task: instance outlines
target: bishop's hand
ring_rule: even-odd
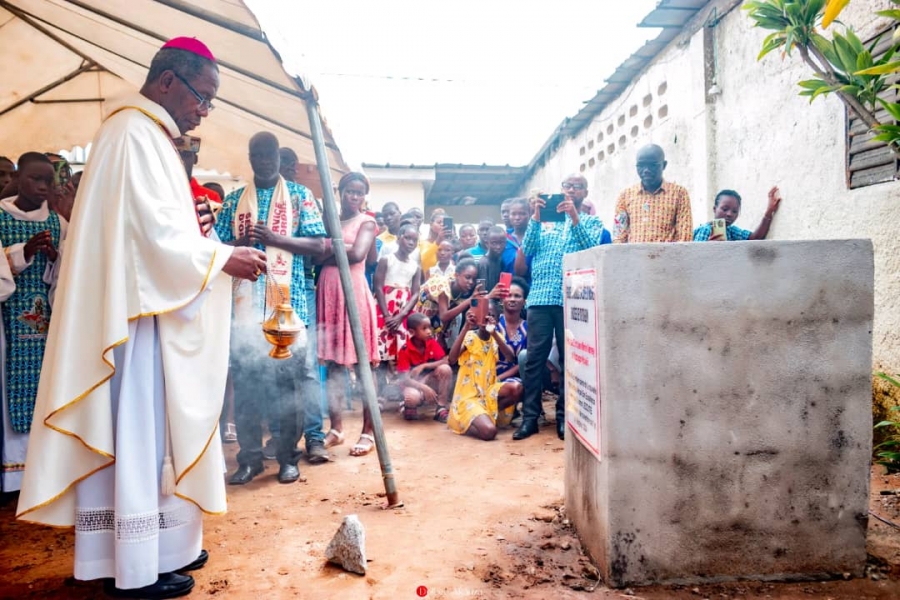
[[[266,257],[265,253],[252,247],[240,246],[233,249],[232,254],[223,267],[223,271],[230,276],[241,279],[246,279],[252,281],[256,281],[261,274],[266,272]]]

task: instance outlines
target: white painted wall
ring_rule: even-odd
[[[900,185],[896,181],[848,191],[845,180],[844,106],[835,98],[817,99],[811,106],[806,98],[798,96],[796,82],[811,75],[796,55],[782,59],[777,51],[759,62],[755,60],[766,32],[755,28],[740,8],[727,12],[715,29],[715,45],[718,55],[717,82],[723,93],[707,105],[704,86],[703,24],[709,12],[705,11],[657,59],[621,98],[615,101],[576,137],[565,142],[547,165],[537,171],[522,191],[535,187],[556,189],[566,173],[581,171],[589,180],[591,198],[605,222],[611,225],[615,200],[620,190],[637,182],[634,166],[635,151],[648,142],[664,146],[669,163],[665,178],[685,186],[691,194],[695,226],[710,220],[714,191],[724,188],[737,189],[745,199],[738,225],[753,230],[764,212],[767,190],[777,183],[785,197],[768,239],[817,239],[872,238],[875,250],[875,296],[874,367],[900,373],[900,237],[895,234]],[[864,39],[876,33],[885,22],[872,14],[891,5],[887,0],[854,0],[840,17]],[[734,4],[733,0],[711,2],[721,16]],[[660,117],[659,110],[666,105],[669,116]],[[652,125],[644,127],[645,118],[652,117]],[[665,94],[659,91],[665,81]],[[610,155],[609,144],[616,144]]]
[[[380,211],[383,205],[390,201],[397,203],[403,213],[414,207],[424,209],[425,190],[421,182],[387,182],[371,181],[368,199],[368,205],[372,210]]]

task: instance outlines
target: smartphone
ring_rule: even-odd
[[[486,298],[473,298],[471,301],[470,309],[474,312],[476,324],[480,326],[484,325],[489,309],[489,300]]]
[[[512,274],[508,272],[501,272],[499,276],[499,283],[507,288],[511,285]]]
[[[443,229],[450,232],[451,234],[454,233],[454,223],[452,218],[445,215],[442,222],[443,224]]]
[[[67,160],[58,154],[50,153],[45,154],[52,164],[54,169],[54,185],[61,187],[69,183],[73,175],[72,169]]]
[[[727,238],[726,222],[725,219],[714,219],[712,222],[712,226],[711,237],[721,236],[723,240]]]
[[[541,222],[561,222],[565,221],[565,213],[557,212],[558,205],[566,198],[563,194],[555,194],[551,195],[541,194],[538,196],[545,201],[546,205],[540,211]]]

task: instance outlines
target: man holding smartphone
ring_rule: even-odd
[[[522,423],[512,436],[514,440],[524,439],[538,432],[538,418],[541,412],[543,374],[555,335],[559,351],[561,367],[564,359],[563,258],[565,254],[588,249],[603,244],[611,243],[611,236],[597,216],[580,214],[580,207],[588,194],[587,181],[583,176],[572,174],[561,183],[563,197],[555,210],[563,215],[563,219],[545,228],[542,224],[542,212],[547,202],[538,195],[531,199],[532,217],[528,224],[522,246],[525,256],[532,260],[532,286],[527,300],[528,352],[522,376],[525,389]],[[563,440],[565,429],[564,392],[561,386],[556,405],[556,425],[558,437]]]

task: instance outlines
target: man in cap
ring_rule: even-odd
[[[95,138],[74,211],[60,274],[57,307],[49,331],[17,517],[30,522],[75,527],[75,578],[86,580],[103,578],[106,593],[117,597],[170,598],[190,593],[193,578],[176,572],[202,567],[208,556],[202,549],[202,513],[219,514],[226,508],[218,425],[223,400],[228,356],[231,277],[256,280],[266,268],[264,253],[251,247],[229,247],[210,237],[212,215],[197,209],[173,139],[197,127],[210,110],[219,85],[218,68],[210,51],[195,38],[174,38],[155,55],[140,93],[127,98],[109,114]]]

